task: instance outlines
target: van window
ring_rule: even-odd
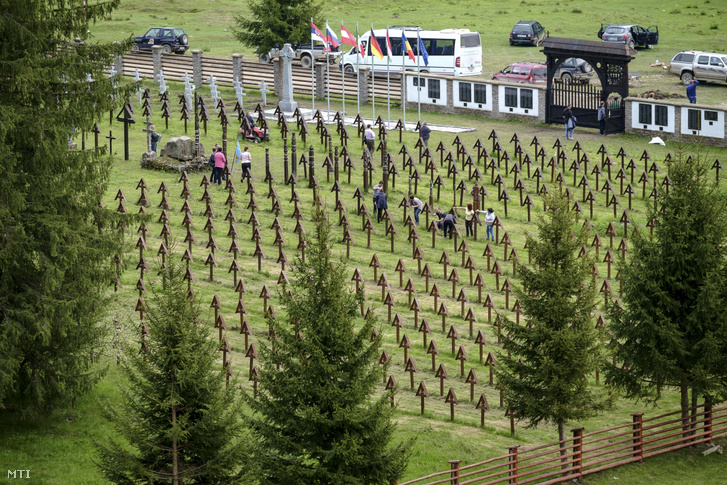
[[[475,33],[470,33],[466,34],[461,34],[460,39],[461,47],[465,48],[466,47],[478,47],[481,43],[479,34]]]
[[[450,56],[454,54],[454,39],[437,39],[432,41],[432,46],[428,53],[431,56],[446,55]]]
[[[694,54],[683,53],[679,53],[674,59],[675,62],[684,62],[689,63],[693,62],[694,58]]]
[[[708,64],[709,56],[699,56],[698,59],[698,64],[701,65],[706,65]]]

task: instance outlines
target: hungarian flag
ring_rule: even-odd
[[[372,54],[376,56],[377,59],[382,60],[384,56],[381,48],[376,38],[372,28],[369,41],[371,48]]]
[[[411,61],[415,61],[415,59],[413,51],[403,31],[402,32],[402,55],[406,54],[409,58]]]
[[[340,43],[334,32],[332,31],[328,25],[328,23],[326,20],[326,38],[327,42],[331,48],[336,48],[340,46]]]
[[[392,46],[389,35],[389,30],[387,25],[386,35],[387,55],[388,60],[391,61],[392,59]]]
[[[349,45],[355,47],[357,46],[357,44],[355,36],[343,26],[343,23],[341,26],[341,43],[347,45]]]

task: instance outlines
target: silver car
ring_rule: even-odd
[[[601,24],[601,28],[598,33],[598,37],[605,42],[623,43],[629,45],[633,50],[637,47],[649,47],[658,44],[659,37],[658,32],[658,28],[655,24],[647,28],[633,24],[619,24],[615,25],[607,24]]]

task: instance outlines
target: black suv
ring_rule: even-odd
[[[163,48],[163,52],[168,54],[173,52],[183,54],[189,48],[188,41],[188,37],[181,28],[163,27],[156,27],[150,29],[144,36],[136,37],[134,46],[132,46],[132,51],[138,51],[142,49],[150,49],[155,45],[161,45]]]
[[[509,40],[510,45],[519,44],[528,44],[536,46],[540,44],[544,40],[547,35],[546,31],[538,21],[518,21],[511,31]]]
[[[560,65],[554,74],[554,79],[559,80],[565,84],[578,83],[588,84],[595,74],[590,64],[584,60],[579,58],[568,58]]]

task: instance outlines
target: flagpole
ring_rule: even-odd
[[[389,129],[390,123],[390,71],[391,51],[389,33],[389,27],[387,24],[387,34],[386,38],[387,48],[387,123],[386,128]]]
[[[375,123],[375,87],[374,64],[374,54],[371,57],[371,67],[372,89],[372,124]],[[374,40],[375,36],[373,29],[373,24],[371,24],[371,35]],[[369,41],[369,50],[371,50],[372,40],[371,38]]]
[[[406,101],[407,103],[406,94],[406,85],[405,68],[406,52],[407,54],[406,46],[403,41],[404,32],[402,29],[402,67],[401,78],[402,100],[403,118],[404,130],[406,130]]]
[[[324,49],[326,56],[326,78],[327,87],[326,85],[327,101],[327,121],[331,122],[330,121],[330,59],[329,57],[330,53],[330,49],[331,45],[328,40],[329,36],[329,29],[328,20],[326,20],[326,36],[324,44]]]
[[[345,115],[346,111],[345,104],[345,67],[339,60],[339,65],[341,70],[342,78],[342,114],[344,125],[345,123]],[[340,50],[341,54],[341,62],[343,59],[343,42],[341,42],[341,46]],[[343,41],[343,33],[341,33],[341,41]],[[341,25],[343,28],[343,21],[341,21]]]
[[[421,111],[420,102],[421,86],[420,69],[421,47],[420,31],[417,29],[417,79],[418,77],[417,86],[417,94],[418,116],[418,121],[421,122]]]
[[[361,45],[358,27],[358,20],[356,23],[356,39],[357,45],[356,49],[358,53],[356,57],[357,63],[356,75],[357,79],[357,115],[360,115],[360,71],[359,58],[363,58],[363,54],[361,51]]]
[[[315,89],[314,68],[315,61],[314,52],[314,42],[313,35],[311,35],[311,77],[312,99],[312,111],[315,115]],[[311,17],[311,27],[313,24],[313,17]]]

